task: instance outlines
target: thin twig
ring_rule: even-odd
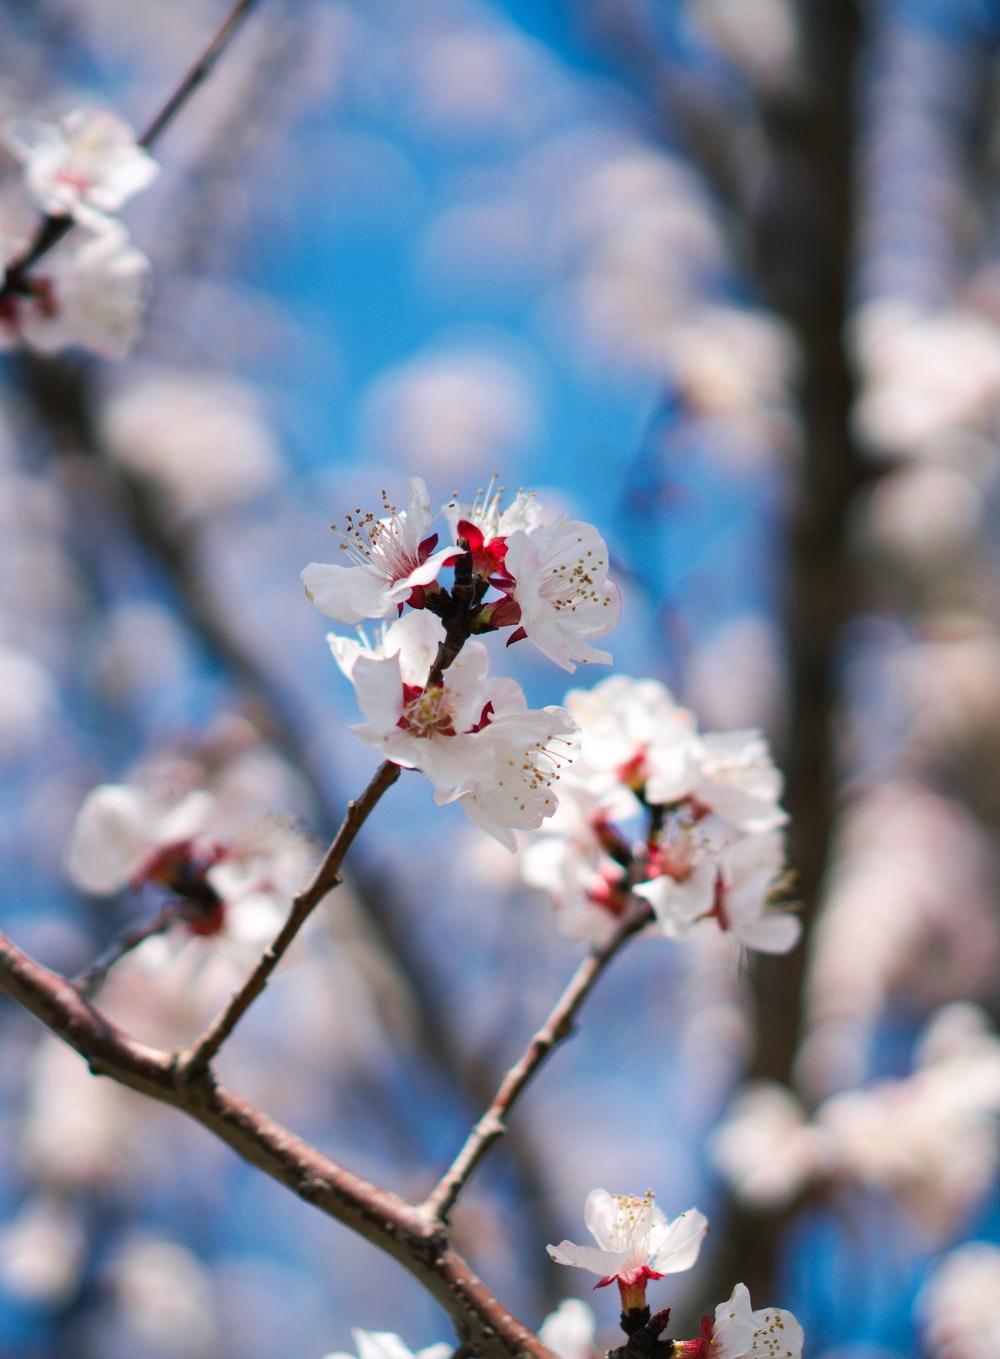
[[[451,1317],[460,1340],[485,1359],[554,1359],[549,1350],[503,1306],[448,1243],[443,1229],[427,1223],[417,1209],[395,1194],[349,1171],[217,1081],[183,1081],[171,1055],[135,1040],[92,1006],[67,979],[38,964],[0,933],[0,990],[35,1016],[55,1034],[84,1057],[92,1072],[175,1108],[205,1126],[246,1160],[330,1217],[342,1223],[404,1265]]]
[[[256,0],[238,0],[204,50],[137,139],[138,145],[149,149],[173,121],[214,68]],[[23,290],[25,283],[24,275],[66,236],[75,224],[75,218],[65,214],[49,214],[41,219],[33,239],[22,255],[7,266],[6,275],[0,287],[0,297]]]
[[[196,1043],[177,1057],[177,1072],[183,1080],[193,1080],[202,1075],[254,1001],[263,991],[270,977],[313,910],[341,881],[339,873],[346,854],[363,825],[383,795],[399,777],[401,768],[386,760],[381,764],[362,795],[349,803],[343,822],[311,882],[294,899],[291,911],[280,931],[243,985]]]
[[[58,364],[22,353],[19,381],[52,433],[57,448],[89,454],[104,476],[103,491],[114,511],[126,517],[133,532],[168,573],[188,625],[251,698],[255,721],[305,778],[331,835],[344,803],[316,746],[301,705],[289,698],[263,650],[247,642],[225,610],[218,607],[198,568],[197,537],[190,527],[165,523],[162,506],[154,491],[113,464],[102,443],[93,415],[92,374],[86,367]],[[392,884],[372,863],[352,861],[350,880],[378,946],[403,981],[414,1010],[413,1037],[427,1063],[445,1083],[454,1087],[462,1116],[485,1106],[496,1088],[499,1074],[492,1066],[470,1055],[447,1009],[440,986],[406,924]],[[504,1147],[521,1187],[522,1208],[536,1239],[552,1239],[552,1211],[538,1151],[524,1126],[508,1131]],[[551,1271],[542,1270],[537,1278],[544,1311],[551,1310],[559,1299],[548,1291],[555,1287]]]
[[[460,1152],[421,1207],[421,1211],[429,1222],[444,1222],[465,1186],[492,1146],[505,1133],[505,1120],[515,1102],[552,1050],[570,1035],[576,1015],[603,971],[628,940],[653,919],[651,909],[644,904],[636,907],[619,925],[607,943],[592,950],[583,960],[542,1026],[534,1035],[521,1057],[505,1074],[490,1105],[473,1128]]]
[[[209,76],[240,25],[252,8],[256,0],[237,0],[219,28],[199,58],[195,61],[179,84],[137,139],[139,145],[147,148],[151,147],[183,108],[194,93]]]
[[[180,916],[181,902],[168,902],[150,920],[124,930],[88,968],[74,979],[74,985],[85,995],[90,995],[102,985],[111,969],[123,958],[147,940],[167,930]]]

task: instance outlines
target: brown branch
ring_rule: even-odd
[[[256,0],[237,0],[210,42],[137,139],[137,144],[148,149],[153,145],[186,105],[194,93],[208,77]],[[33,239],[22,255],[8,265],[5,278],[0,286],[0,300],[9,294],[23,291],[26,286],[25,274],[58,244],[71,230],[75,224],[74,217],[64,214],[47,214],[40,222]]]
[[[552,1050],[572,1033],[575,1017],[603,971],[628,940],[652,920],[652,910],[643,904],[624,919],[606,944],[593,949],[581,963],[544,1023],[533,1037],[522,1055],[504,1076],[490,1105],[473,1128],[460,1152],[420,1208],[430,1223],[444,1222],[467,1183],[490,1149],[505,1133],[505,1120],[511,1108]]]
[[[200,86],[209,76],[239,27],[249,14],[256,0],[237,0],[204,51],[190,68],[179,84],[137,139],[139,145],[148,148],[155,143]]]
[[[178,1057],[177,1072],[182,1080],[193,1080],[203,1074],[253,1002],[263,991],[271,975],[313,910],[341,881],[339,874],[345,856],[361,828],[383,795],[400,776],[401,767],[385,760],[379,767],[361,796],[349,803],[343,822],[311,882],[294,899],[291,912],[278,934],[243,985],[196,1043]]]
[[[170,902],[164,906],[150,919],[123,931],[88,968],[76,977],[73,984],[85,995],[91,994],[102,985],[111,969],[124,957],[149,939],[167,930],[174,921],[180,918],[182,903]]]
[[[249,1162],[330,1217],[342,1223],[403,1264],[448,1313],[462,1342],[483,1359],[554,1359],[549,1351],[495,1298],[448,1243],[445,1231],[426,1222],[420,1211],[396,1195],[349,1171],[205,1073],[199,1082],[184,1078],[172,1056],[135,1040],[97,1011],[67,979],[39,965],[0,933],[0,989],[83,1056],[93,1072],[175,1108],[202,1124]]]
[[[255,722],[302,775],[331,835],[344,802],[303,721],[302,708],[285,693],[261,649],[248,642],[233,626],[231,616],[217,605],[199,570],[196,533],[189,526],[165,523],[161,500],[152,488],[115,466],[103,445],[94,418],[89,368],[21,353],[20,389],[30,398],[41,420],[50,428],[56,448],[87,454],[102,473],[102,491],[113,512],[121,517],[167,573],[179,599],[185,621],[251,698]],[[470,1056],[447,1011],[441,989],[412,938],[385,872],[353,859],[350,880],[378,946],[401,979],[414,1010],[413,1036],[424,1058],[455,1091],[463,1116],[485,1105],[493,1095],[499,1074],[492,1064]],[[540,1169],[541,1158],[525,1128],[510,1130],[504,1144],[521,1188],[522,1211],[530,1215],[530,1230],[536,1239],[552,1239],[552,1215],[548,1188]],[[559,1300],[551,1270],[539,1272],[538,1285],[543,1310],[551,1310]]]

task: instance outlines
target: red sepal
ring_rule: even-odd
[[[519,627],[508,637],[506,645],[508,647],[518,642],[527,638],[527,633],[523,627]]]
[[[467,734],[475,734],[481,731],[489,724],[494,713],[494,706],[492,701],[487,701],[483,708],[478,722],[468,730]]]

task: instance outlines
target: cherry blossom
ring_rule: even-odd
[[[772,761],[766,738],[756,728],[723,733],[709,733],[702,736],[696,776],[690,794],[697,802],[743,831],[768,831],[785,824],[789,818],[779,804],[784,780]],[[656,791],[654,787],[650,791],[651,800],[657,801]]]
[[[502,588],[512,583],[504,567],[508,535],[516,531],[530,532],[538,527],[541,517],[541,508],[534,494],[519,490],[511,504],[502,509],[504,488],[496,486],[494,476],[485,490],[478,492],[471,505],[462,505],[456,500],[450,501],[444,511],[455,539],[464,541],[472,557],[473,571],[482,577],[498,583]]]
[[[196,838],[204,834],[215,804],[206,790],[194,790],[179,796],[140,786],[107,784],[93,789],[82,804],[72,831],[67,863],[70,878],[85,891],[100,895],[113,893],[128,885],[169,876],[174,861],[190,851]]]
[[[308,845],[281,820],[256,817],[237,829],[231,823],[233,795],[226,792],[223,772],[217,791],[179,786],[166,779],[95,787],[82,804],[72,831],[67,860],[68,873],[77,886],[96,895],[106,895],[126,888],[151,888],[177,903],[176,917],[166,932],[145,942],[139,952],[144,964],[153,970],[167,965],[193,937],[211,938],[233,949],[236,961],[247,961],[274,936],[286,902],[304,882],[313,855]]]
[[[519,629],[511,637],[526,636],[541,652],[563,668],[573,673],[578,662],[611,664],[611,655],[592,646],[590,639],[605,635],[618,621],[621,604],[618,588],[607,579],[609,553],[604,540],[593,525],[563,517],[551,524],[541,525],[529,532],[519,528],[507,538],[504,568],[513,581],[509,597],[518,609]]]
[[[757,1085],[737,1101],[715,1135],[714,1156],[719,1168],[744,1200],[763,1203],[784,1201],[811,1182],[861,1183],[888,1191],[931,1242],[949,1234],[992,1185],[1000,1155],[995,1121],[1000,1111],[1000,1039],[988,1029],[983,1013],[970,1005],[954,1004],[943,1008],[931,1021],[918,1048],[918,1064],[911,1075],[876,1082],[865,1088],[844,1091],[822,1102],[811,1120],[784,1087]]]
[[[425,610],[408,613],[387,628],[377,647],[332,635],[329,640],[335,659],[354,685],[358,703],[367,721],[352,728],[362,741],[379,749],[384,757],[404,767],[419,769],[433,784],[439,804],[458,799],[468,817],[513,850],[515,846],[510,827],[535,828],[556,809],[551,787],[561,766],[571,757],[575,724],[564,708],[528,709],[521,688],[510,678],[488,676],[488,656],[482,643],[469,641],[438,683],[427,682],[445,631],[440,619]]]
[[[595,776],[602,774],[632,789],[644,791],[649,801],[667,804],[687,796],[695,781],[699,748],[694,714],[678,705],[670,692],[661,682],[651,679],[640,680],[615,675],[587,690],[570,690],[565,703],[581,727],[582,757]]]
[[[322,613],[342,623],[357,624],[371,618],[389,617],[403,604],[420,602],[420,591],[433,584],[443,568],[462,553],[454,545],[434,552],[438,535],[428,533],[433,519],[426,485],[420,477],[410,478],[410,494],[407,509],[399,511],[383,492],[384,518],[357,509],[346,517],[345,528],[338,531],[341,549],[349,555],[350,566],[311,562],[300,574],[308,597]]]
[[[712,1137],[711,1154],[714,1164],[744,1202],[767,1208],[783,1207],[792,1201],[809,1182],[824,1172],[829,1162],[829,1143],[824,1134],[810,1123],[800,1102],[786,1087],[772,1082],[757,1081],[742,1090]]]
[[[936,1268],[918,1298],[917,1311],[924,1333],[926,1352],[944,1359],[994,1359],[1000,1351],[1000,1313],[995,1302],[1000,1295],[1000,1247],[987,1241],[970,1241],[950,1252]]]
[[[596,1322],[592,1310],[583,1302],[578,1299],[567,1299],[545,1318],[538,1332],[539,1339],[560,1359],[596,1359]]]
[[[389,1332],[370,1332],[353,1328],[352,1332],[357,1350],[357,1359],[446,1359],[453,1351],[453,1346],[446,1343],[438,1343],[415,1352],[411,1351],[397,1334]],[[347,1352],[331,1352],[325,1359],[355,1359]]]
[[[115,213],[129,198],[149,185],[160,171],[153,157],[137,143],[133,132],[127,123],[111,110],[97,107],[77,109],[56,123],[32,119],[11,119],[3,126],[2,137],[9,150],[24,163],[26,186],[44,212],[78,215],[88,209]]]
[[[584,1269],[601,1276],[596,1287],[603,1287],[616,1280],[620,1289],[623,1311],[644,1307],[647,1281],[689,1269],[696,1262],[708,1225],[707,1219],[694,1207],[670,1222],[655,1204],[651,1191],[641,1198],[630,1195],[613,1195],[602,1189],[590,1191],[586,1202],[584,1220],[598,1247],[575,1244],[567,1240],[547,1249],[554,1262]]]
[[[520,864],[521,876],[528,885],[544,892],[555,905],[557,927],[562,934],[596,946],[607,942],[628,904],[629,892],[626,869],[612,858],[602,853],[595,837],[589,844],[578,838],[543,834],[523,849]],[[564,791],[560,788],[560,807]]]
[[[736,1285],[729,1300],[716,1306],[714,1321],[705,1316],[702,1322],[702,1336],[697,1340],[675,1342],[674,1354],[679,1359],[800,1359],[804,1337],[801,1326],[791,1312],[776,1308],[752,1310],[749,1291],[743,1283]]]
[[[780,888],[786,872],[783,837],[778,833],[748,835],[734,841],[723,849],[719,861],[713,912],[719,926],[748,948],[779,955],[794,947],[801,933],[801,923],[797,916],[770,905],[771,894]]]
[[[77,344],[107,358],[123,359],[136,341],[148,299],[151,264],[144,254],[131,244],[124,229],[114,226],[105,230],[94,231],[77,228],[51,251],[21,291],[8,293],[0,302],[0,340],[22,339],[40,352],[51,353]]]

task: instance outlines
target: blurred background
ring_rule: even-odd
[[[635,944],[601,982],[575,1039],[555,1056],[456,1214],[456,1242],[503,1300],[533,1326],[576,1288],[596,1309],[599,1347],[616,1343],[617,1299],[547,1261],[545,1243],[578,1236],[586,1191],[656,1192],[669,1216],[697,1203],[713,1226],[698,1268],[658,1288],[683,1336],[742,1278],[758,1303],[790,1307],[805,1325],[808,1359],[994,1359],[999,1350],[1000,820],[1000,262],[997,7],[982,0],[261,0],[215,73],[158,145],[162,177],[124,213],[157,278],[145,339],[125,363],[9,352],[0,361],[0,924],[23,948],[72,975],[152,907],[137,894],[87,899],[66,878],[66,838],[91,786],[153,770],[214,787],[238,821],[268,817],[308,859],[374,766],[347,731],[354,705],[297,578],[305,562],[333,560],[330,522],[423,475],[436,503],[500,477],[597,524],[610,543],[625,610],[610,644],[620,673],[661,677],[710,727],[763,726],[784,769],[806,943],[789,958],[739,957],[724,941]],[[0,1354],[5,1359],[311,1359],[351,1346],[350,1327],[398,1331],[413,1348],[450,1337],[448,1323],[400,1268],[239,1161],[198,1127],[98,1080],[23,1014],[0,1008]],[[224,1054],[225,1079],[339,1160],[410,1197],[425,1194],[573,968],[581,946],[560,936],[550,905],[519,884],[517,862],[409,777],[390,792],[352,853],[350,878]],[[0,114],[54,116],[99,101],[144,124],[228,10],[221,0],[8,0],[0,6]],[[247,963],[238,941],[215,935],[114,970],[101,1003],[136,1033],[171,1047],[197,1032]],[[562,699],[565,675],[518,647],[502,656],[536,705]]]

